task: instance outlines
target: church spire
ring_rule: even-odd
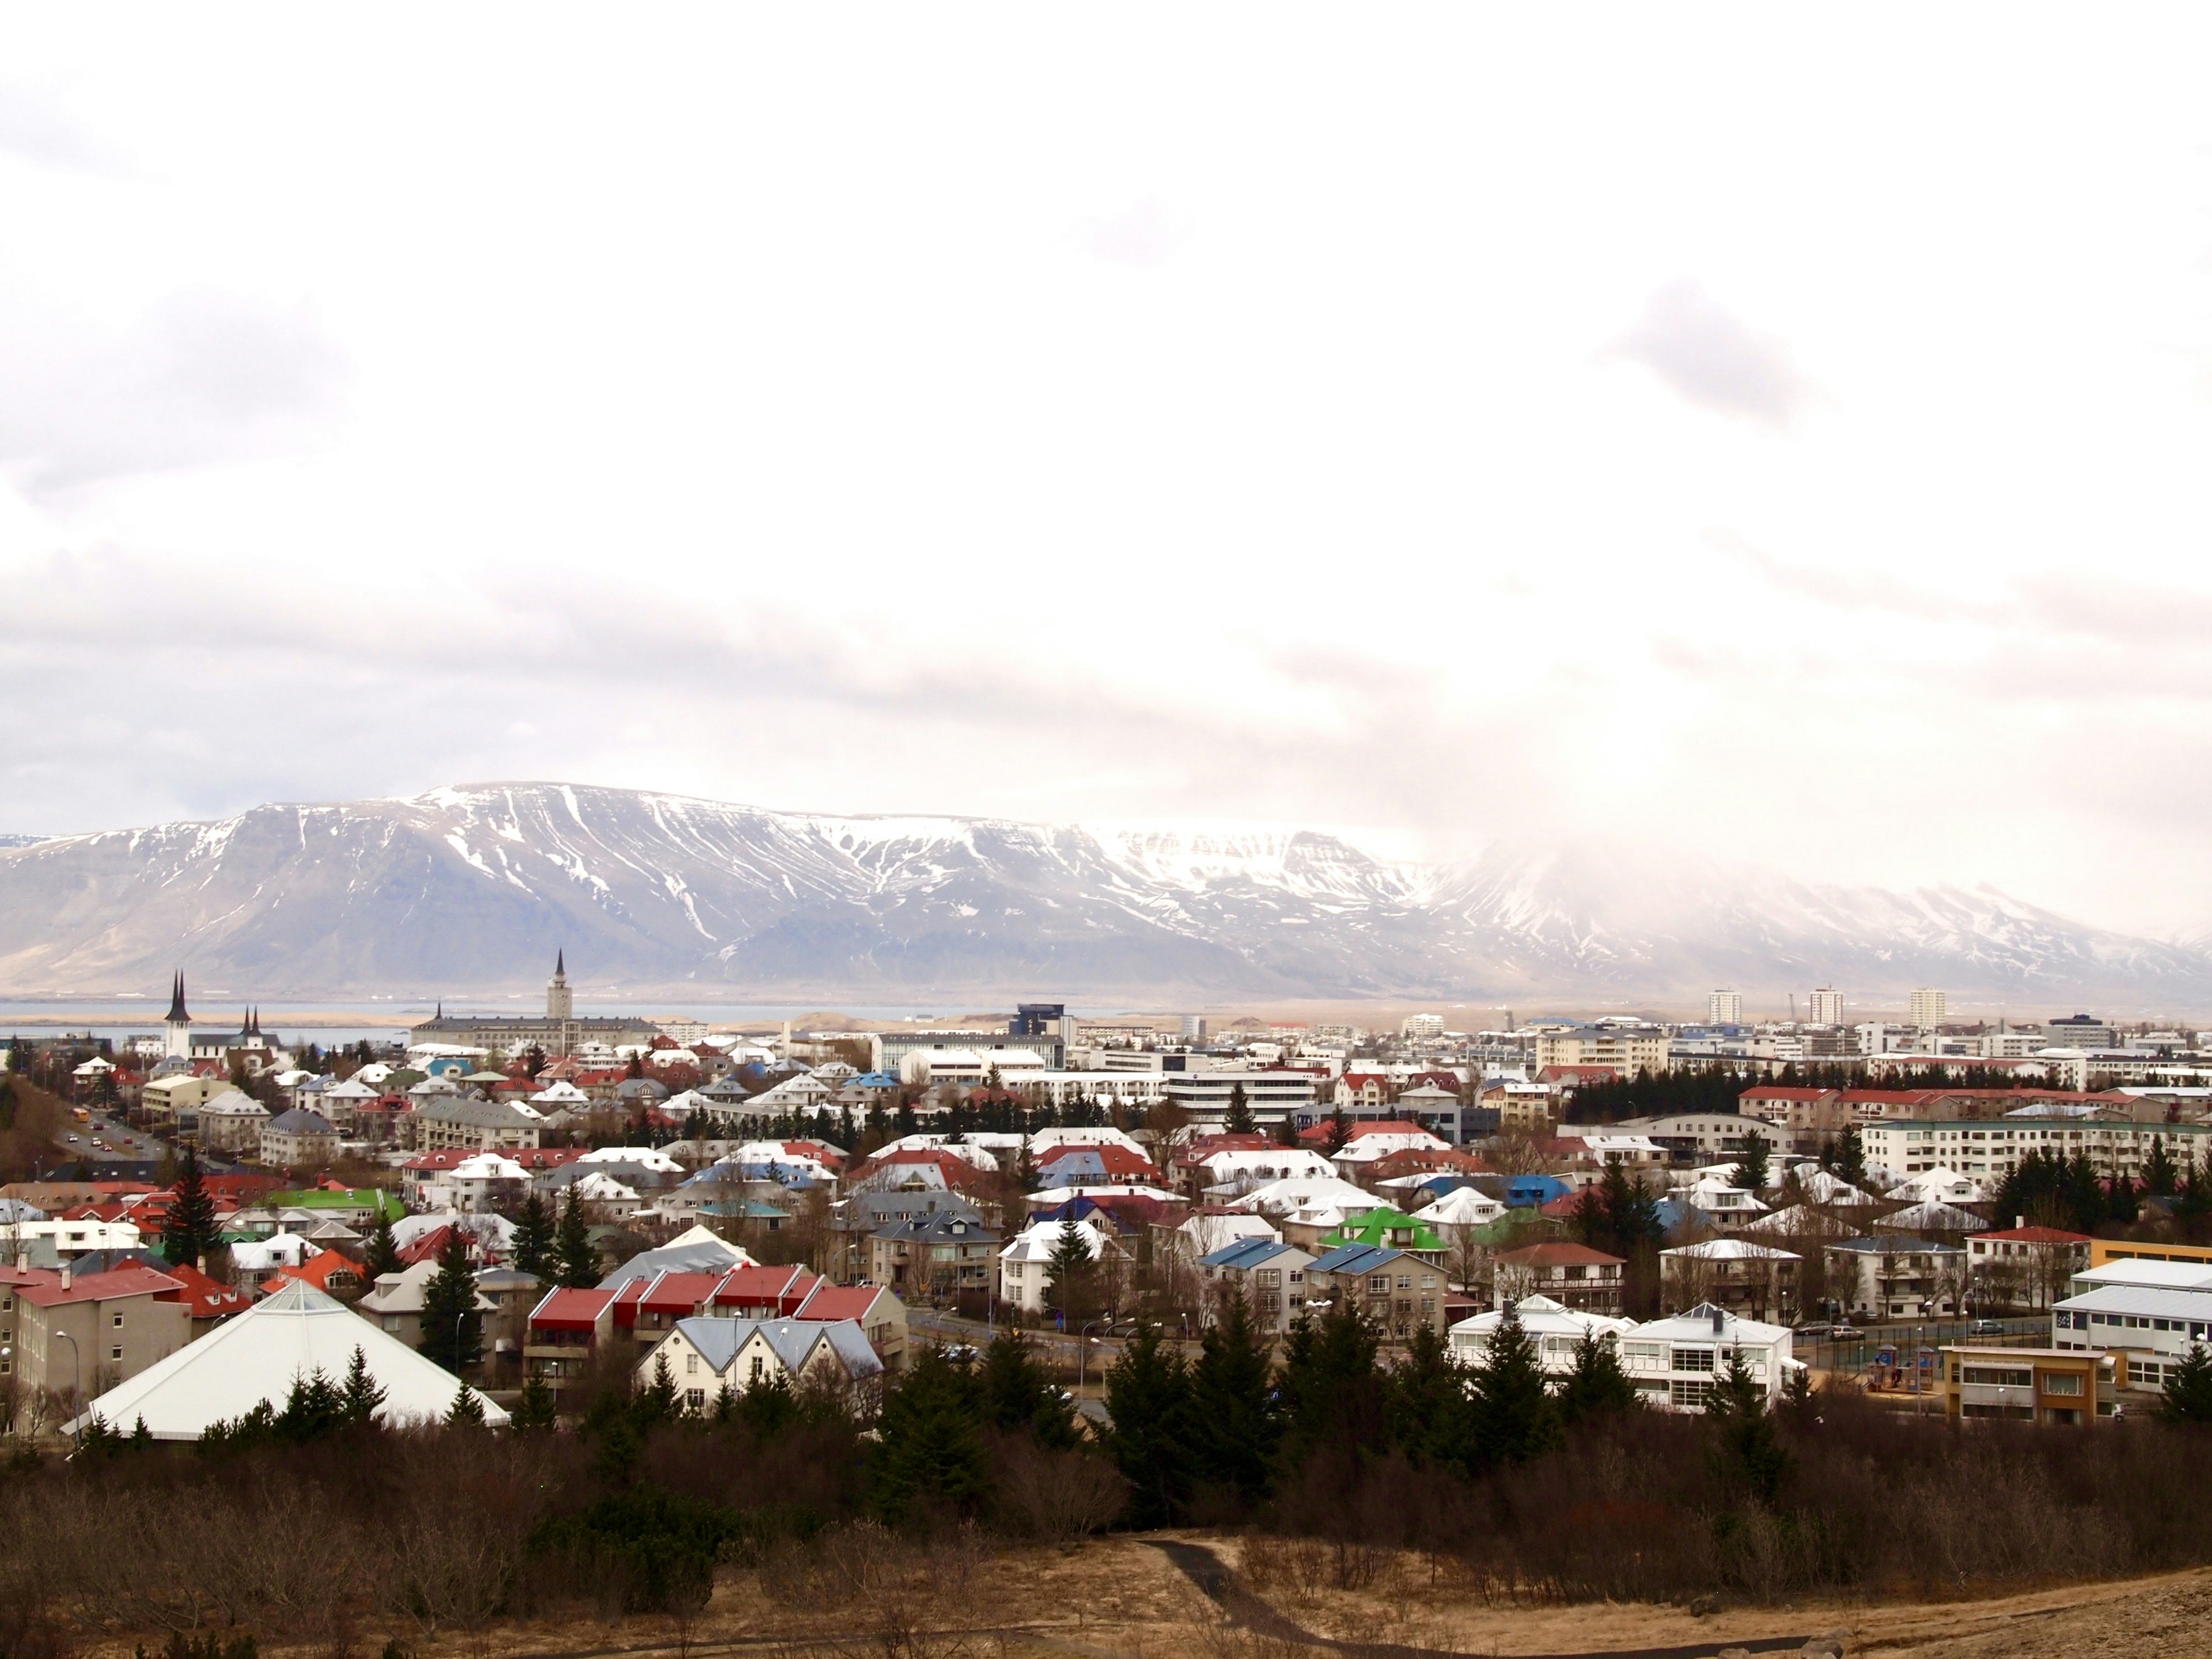
[[[565,978],[564,949],[556,948],[556,978]]]
[[[179,970],[173,978],[172,1005],[164,1023],[189,1024],[190,1017],[185,1007],[184,982]]]

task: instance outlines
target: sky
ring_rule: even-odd
[[[374,11],[18,8],[0,23],[0,828],[47,834],[500,779],[565,779],[811,810],[1325,823],[1408,857],[1460,858],[1495,840],[1684,848],[1825,882],[1990,884],[2094,922],[2166,937],[2212,927],[2212,863],[2198,855],[2212,793],[2212,101],[2202,94],[2212,19],[2199,9],[1345,8],[388,8]]]

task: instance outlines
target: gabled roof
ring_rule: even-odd
[[[1982,1239],[2051,1245],[2085,1245],[2092,1242],[2089,1236],[2045,1226],[2024,1226],[1996,1231],[1984,1231],[1979,1236]]]
[[[1200,1265],[1241,1271],[1254,1267],[1296,1249],[1271,1237],[1255,1237],[1238,1239],[1201,1257]]]
[[[1405,1257],[1402,1251],[1362,1243],[1351,1243],[1328,1251],[1313,1261],[1308,1269],[1310,1273],[1337,1273],[1362,1274],[1385,1267]]]
[[[296,1377],[318,1370],[334,1381],[343,1378],[356,1348],[386,1396],[377,1417],[388,1425],[443,1418],[461,1386],[453,1375],[325,1294],[294,1282],[95,1400],[88,1413],[125,1435],[141,1420],[156,1440],[194,1440],[216,1421],[234,1419],[264,1401],[280,1407]],[[471,1389],[488,1425],[505,1426],[509,1414],[492,1400]]]
[[[818,1322],[789,1318],[763,1320],[697,1317],[680,1321],[675,1328],[718,1374],[725,1371],[756,1334],[766,1343],[790,1371],[800,1371],[825,1343],[836,1353],[850,1377],[859,1378],[881,1374],[884,1365],[856,1323],[851,1321]]]
[[[134,1265],[106,1272],[74,1276],[65,1287],[58,1276],[48,1281],[22,1284],[18,1291],[23,1299],[42,1308],[79,1303],[102,1301],[141,1295],[172,1299],[183,1289],[180,1281],[148,1267]]]
[[[1576,1243],[1563,1241],[1548,1242],[1501,1254],[1496,1260],[1502,1265],[1544,1267],[1559,1266],[1624,1266],[1626,1261]]]
[[[592,1329],[618,1293],[615,1290],[557,1287],[548,1291],[532,1311],[528,1322],[532,1327],[565,1330]]]

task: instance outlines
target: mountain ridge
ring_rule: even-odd
[[[266,804],[229,817],[47,838],[0,850],[0,988],[73,994],[159,985],[174,968],[243,993],[312,996],[524,989],[562,946],[583,983],[629,995],[712,989],[728,1000],[1036,994],[1208,1002],[1285,999],[1702,998],[1705,988],[1837,986],[1862,998],[1935,982],[1963,997],[2119,997],[2145,1006],[2212,1006],[2212,951],[2096,929],[1985,888],[1855,889],[1590,842],[1534,849],[1500,843],[1465,864],[1437,866],[1376,857],[1339,834],[1292,826],[1040,823],[992,817],[793,812],[659,792],[536,781],[452,786],[379,800]]]

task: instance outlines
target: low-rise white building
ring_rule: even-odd
[[[1563,1376],[1575,1370],[1579,1346],[1588,1336],[1616,1351],[1622,1334],[1634,1328],[1634,1321],[1570,1309],[1548,1297],[1538,1295],[1522,1297],[1513,1304],[1515,1314],[1537,1350],[1540,1363],[1547,1376]],[[1454,1356],[1464,1364],[1478,1365],[1486,1360],[1491,1341],[1506,1317],[1502,1309],[1493,1309],[1451,1326],[1448,1337]]]
[[[1006,1242],[1000,1252],[998,1267],[1000,1298],[1025,1312],[1040,1315],[1047,1310],[1048,1292],[1052,1282],[1051,1261],[1062,1237],[1064,1224],[1056,1220],[1034,1223]],[[1075,1232],[1093,1263],[1104,1263],[1126,1259],[1127,1253],[1119,1242],[1085,1218],[1074,1223]]]
[[[641,1390],[654,1385],[665,1362],[681,1408],[694,1413],[709,1409],[725,1387],[734,1395],[781,1380],[795,1389],[827,1385],[854,1392],[874,1387],[885,1366],[857,1320],[758,1319],[696,1316],[682,1319],[640,1361],[634,1373],[634,1385]]]
[[[1790,1370],[1804,1369],[1792,1356],[1793,1334],[1785,1327],[1745,1319],[1711,1304],[1700,1304],[1676,1316],[1638,1325],[1620,1335],[1623,1367],[1648,1404],[1658,1408],[1703,1413],[1716,1378],[1727,1367],[1730,1352],[1738,1352],[1770,1401],[1778,1395]]]

